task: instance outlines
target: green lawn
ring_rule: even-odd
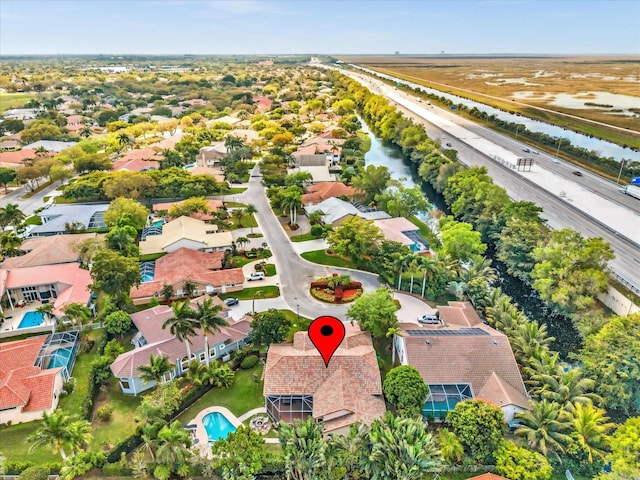
[[[280,289],[276,286],[264,286],[260,287],[245,288],[244,290],[223,295],[219,295],[222,299],[230,297],[234,297],[240,300],[252,300],[255,293],[256,299],[277,298],[280,294]],[[256,293],[260,291],[260,294],[256,294]]]
[[[200,411],[208,407],[215,406],[220,406],[228,408],[234,415],[239,416],[252,409],[264,406],[263,387],[263,383],[260,379],[262,372],[262,365],[260,363],[250,370],[237,370],[234,384],[229,389],[223,389],[213,388],[176,418],[181,422],[185,424],[192,420]],[[259,381],[255,382],[253,381],[253,373],[257,373]]]
[[[276,268],[275,264],[266,264],[266,276],[269,277],[276,275]]]
[[[136,396],[124,394],[119,388],[117,379],[113,378],[106,393],[100,392],[96,401],[95,409],[107,404],[113,409],[112,419],[107,422],[101,422],[94,418],[93,427],[93,438],[90,445],[93,450],[101,450],[104,445],[113,445],[135,433],[138,424],[134,422],[135,410],[144,396],[144,394]]]
[[[243,203],[232,201],[224,201],[224,206],[228,208],[243,208],[247,206],[245,203]]]
[[[357,269],[357,266],[351,261],[337,256],[333,256],[327,255],[326,251],[322,249],[323,250],[318,250],[304,253],[300,256],[305,259],[311,262],[320,264],[325,265],[348,268]]]
[[[313,236],[309,231],[309,233],[297,235],[290,237],[291,242],[301,242],[318,239],[319,237]]]
[[[71,375],[76,381],[74,391],[69,395],[61,398],[58,407],[71,415],[79,414],[82,403],[88,391],[89,386],[88,377],[92,367],[92,363],[99,357],[96,346],[89,353],[78,353]],[[92,330],[88,335],[91,339],[96,340],[101,334],[101,330]]]
[[[36,98],[36,94],[20,93],[5,93],[3,92],[0,96],[0,113],[13,108],[22,108],[30,99]]]
[[[37,215],[33,215],[33,216],[27,218],[24,222],[25,225],[41,225],[42,223],[42,219],[41,217]]]
[[[1,448],[1,452],[4,457],[16,461],[31,461],[37,464],[41,464],[53,462],[61,462],[61,456],[57,453],[53,453],[50,448],[43,447],[35,449],[29,453],[29,446],[25,439],[40,427],[40,421],[31,422],[14,425],[7,427],[0,427]]]

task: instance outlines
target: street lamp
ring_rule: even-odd
[[[621,165],[617,179],[616,183],[619,184],[620,178],[621,178],[621,174],[625,164],[626,160],[626,159],[623,158],[621,164]]]
[[[300,320],[299,307],[299,303],[296,304],[297,310],[297,322],[298,324]]]
[[[561,136],[558,140],[558,144],[556,154],[557,157],[559,155],[559,151],[562,139],[563,139]]]

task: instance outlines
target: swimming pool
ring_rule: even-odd
[[[204,416],[202,420],[204,426],[210,443],[220,439],[225,439],[229,433],[235,432],[236,428],[221,412],[213,412]]]
[[[69,347],[65,348],[60,348],[52,352],[50,362],[47,368],[50,369],[54,368],[63,367],[67,368],[71,360],[72,353],[73,348]]]
[[[25,313],[20,323],[17,328],[19,329],[24,328],[32,327],[42,325],[44,322],[44,314],[40,312],[31,311],[26,313]]]
[[[163,220],[159,220],[154,222],[149,226],[156,227],[160,227],[164,224]]]

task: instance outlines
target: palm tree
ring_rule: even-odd
[[[249,243],[250,243],[250,241],[247,237],[241,236],[236,239],[236,244],[238,244],[244,251],[244,246]]]
[[[158,433],[158,448],[156,454],[156,458],[157,462],[164,465],[172,472],[186,463],[191,454],[190,448],[192,443],[190,435],[188,431],[184,429],[179,421],[175,421],[169,426],[165,425]]]
[[[48,304],[43,304],[36,308],[36,312],[40,313],[48,318],[52,317],[52,313],[54,306],[52,303],[46,303]]]
[[[22,253],[19,248],[22,243],[23,239],[13,230],[9,231],[6,231],[0,234],[0,252],[3,256],[8,257],[18,256]]]
[[[133,142],[133,138],[123,131],[122,133],[118,134],[116,138],[119,147],[119,151],[120,151],[125,148],[130,146]]]
[[[615,427],[615,424],[608,421],[605,410],[594,407],[592,403],[577,403],[571,415],[574,429],[577,434],[580,443],[588,453],[589,462],[593,463],[594,456],[603,459],[609,443],[608,431]]]
[[[44,446],[51,446],[53,451],[59,452],[64,462],[68,459],[65,449],[66,446],[71,446],[72,452],[88,442],[91,437],[91,427],[90,423],[84,420],[78,420],[60,411],[56,411],[49,415],[45,412],[43,416],[41,427],[28,437],[26,441],[30,443],[30,452],[39,447]]]
[[[172,372],[176,365],[170,362],[168,356],[162,355],[155,356],[150,353],[149,364],[137,367],[140,374],[140,378],[144,381],[144,385],[154,380],[159,385],[166,374]]]
[[[550,453],[554,453],[559,459],[559,453],[564,452],[564,445],[568,444],[571,439],[569,435],[565,433],[570,429],[570,425],[559,404],[554,402],[550,402],[545,399],[539,402],[535,400],[531,402],[531,410],[525,411],[517,414],[516,418],[522,421],[523,425],[516,430],[515,435],[520,436],[525,438],[529,447],[541,453],[546,456]]]
[[[46,155],[48,152],[48,151],[45,146],[40,146],[35,149],[36,156],[40,158],[46,156]]]
[[[207,368],[197,360],[191,360],[188,365],[184,373],[185,378],[190,382],[195,385],[199,385],[204,383],[204,375]]]
[[[240,148],[244,146],[244,142],[239,137],[231,135],[228,135],[225,140],[225,146],[227,149],[227,151],[231,152]]]
[[[244,216],[244,210],[240,208],[235,208],[232,212],[231,214],[232,218],[236,220],[236,224],[238,228],[242,228],[242,220]]]
[[[394,340],[395,336],[402,336],[402,331],[400,327],[396,326],[397,327],[390,327],[386,333],[386,337],[391,339],[392,361],[392,366],[395,362],[395,354],[396,350],[394,347]]]
[[[196,311],[196,318],[200,327],[204,333],[205,357],[206,365],[209,365],[210,358],[208,342],[208,334],[212,334],[220,331],[221,327],[230,325],[220,314],[223,307],[220,305],[213,305],[213,299],[209,297],[202,302],[197,304]]]
[[[595,381],[590,378],[584,377],[581,369],[577,368],[566,371],[559,365],[554,375],[550,375],[544,373],[534,376],[539,383],[540,387],[532,391],[533,394],[538,395],[546,399],[560,404],[562,408],[571,413],[578,404],[586,405],[593,402],[600,403],[603,399],[592,391],[595,385]]]
[[[441,455],[448,464],[453,465],[461,462],[464,454],[464,449],[454,432],[451,431],[445,428],[440,430],[437,436],[437,440],[440,446]]]
[[[528,358],[531,358],[539,347],[547,348],[555,338],[548,336],[547,329],[545,324],[540,324],[536,321],[526,321],[519,325],[512,334],[510,340],[516,358],[521,362]]]
[[[230,368],[228,364],[220,364],[220,362],[215,362],[207,366],[203,376],[203,383],[207,383],[218,388],[229,388],[234,383],[235,377],[235,372]]]
[[[26,217],[24,213],[20,210],[18,205],[9,203],[4,207],[0,208],[0,226],[3,231],[8,225],[10,225],[16,228],[20,226]]]
[[[306,421],[302,422],[298,420],[292,424],[281,423],[279,437],[284,456],[287,478],[294,480],[314,480],[326,467],[326,457],[327,443],[322,439],[323,425],[317,422],[310,416]]]
[[[172,304],[173,316],[164,321],[162,327],[163,329],[169,327],[170,333],[180,340],[184,341],[186,349],[188,362],[191,360],[190,342],[189,337],[195,336],[198,325],[195,318],[195,313],[191,308],[188,300],[183,301],[177,301]]]
[[[371,448],[369,459],[371,463],[371,480],[395,479],[400,480],[418,480],[424,478],[426,474],[440,471],[442,467],[442,459],[437,445],[432,435],[426,431],[422,419],[400,418],[388,414],[382,419],[376,420],[372,425],[369,433]]]
[[[350,426],[348,434],[344,435],[330,435],[327,454],[327,460],[330,472],[337,467],[344,466],[347,471],[348,478],[364,478],[364,472],[368,459],[368,427],[361,423],[357,422]]]
[[[87,138],[91,136],[92,135],[92,131],[90,126],[86,125],[84,125],[79,134],[81,138]]]
[[[458,301],[462,301],[466,299],[467,283],[463,281],[450,281],[447,286],[447,291],[455,296]]]
[[[244,211],[244,215],[251,216],[258,212],[257,207],[253,204],[249,204],[245,207]],[[251,223],[251,235],[253,235],[253,220]]]
[[[92,313],[91,309],[84,305],[80,303],[71,303],[64,306],[63,309],[64,315],[62,320],[69,319],[74,325],[82,327],[92,317]]]

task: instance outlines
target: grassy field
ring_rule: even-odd
[[[257,299],[277,298],[280,294],[280,288],[276,286],[264,286],[262,287],[257,287],[245,288],[244,290],[236,292],[232,292],[228,294],[220,295],[222,299],[230,297],[234,297],[240,300],[252,300],[255,293]],[[258,294],[256,293],[261,292]]]
[[[20,93],[4,93],[4,92],[0,94],[0,113],[13,108],[22,108],[30,99],[36,98],[36,94]]]
[[[177,419],[181,422],[185,424],[190,421],[203,409],[212,406],[220,406],[228,408],[234,415],[239,416],[252,409],[264,406],[263,387],[263,382],[260,380],[253,382],[253,373],[257,374],[260,379],[263,366],[259,362],[252,370],[237,370],[234,384],[229,389],[221,389],[215,388],[211,390],[204,395],[180,415]]]
[[[289,238],[293,242],[301,242],[318,239],[320,237],[313,236],[310,232],[304,234],[296,235]]]
[[[328,255],[325,250],[315,250],[317,251],[306,252],[301,255],[301,257],[311,262],[320,264],[325,265],[348,268],[356,269],[357,267],[352,261],[336,256]]]
[[[578,119],[580,118],[638,131],[638,120],[630,115],[608,113],[602,108],[585,105],[591,98],[584,92],[601,92],[638,97],[637,85],[629,80],[632,72],[637,70],[639,63],[636,58],[609,57],[591,58],[509,58],[457,58],[393,57],[353,57],[346,60],[445,92],[458,95],[519,114],[600,137],[615,143],[639,147],[640,135],[624,132]],[[556,104],[559,94],[581,94],[579,107]],[[579,118],[574,118],[561,115],[565,113]],[[615,66],[615,75],[610,74]]]

